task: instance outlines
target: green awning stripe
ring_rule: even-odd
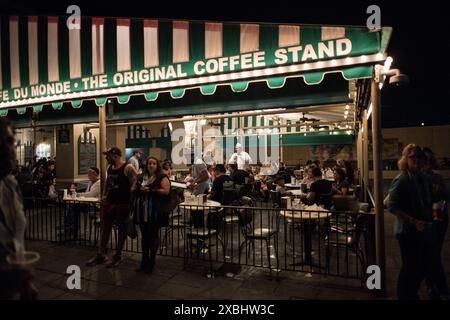
[[[137,126],[133,126],[133,138],[136,139],[137,137]]]
[[[267,55],[266,60],[267,65],[273,65],[275,56],[272,52],[278,48],[279,36],[279,29],[277,25],[260,25],[259,32],[259,51],[264,51],[269,52],[272,54]]]
[[[205,95],[211,95],[215,93],[217,88],[217,85],[213,84],[209,85],[202,85],[200,88],[202,94]]]
[[[303,46],[307,44],[316,43],[320,41],[321,41],[321,27],[319,26],[301,26],[300,29],[300,45]]]
[[[29,75],[28,52],[28,21],[27,17],[19,17],[19,50],[20,72],[20,81],[21,87],[29,86]]]
[[[365,65],[363,66],[357,66],[349,68],[343,69],[342,72],[345,79],[348,80],[360,78],[368,78],[372,77],[373,71],[373,66],[371,65]]]
[[[58,52],[59,74],[59,81],[61,82],[70,79],[69,54],[69,35],[65,19],[60,18],[58,21]]]
[[[4,117],[8,115],[8,109],[0,109],[0,117]]]
[[[43,105],[35,105],[37,106],[33,106],[33,111],[37,113],[41,112],[43,109]]]
[[[143,38],[144,40],[143,20],[131,19],[130,28],[130,40],[131,62],[131,66],[133,70],[140,70],[144,68],[144,43]]]
[[[95,98],[95,104],[98,106],[102,106],[106,104],[107,98],[108,97],[98,97],[100,98]]]
[[[189,57],[190,61],[205,60],[205,24],[202,22],[190,22],[189,25]]]
[[[81,60],[82,76],[84,77],[92,75],[92,23],[90,17],[81,17],[81,29],[84,32],[80,32],[81,56]]]
[[[6,89],[10,88],[11,84],[10,73],[10,61],[9,38],[9,20],[7,16],[1,17],[1,28],[0,33],[1,37],[1,60],[2,66],[1,70],[2,74],[2,89]]]
[[[223,24],[223,56],[228,56],[239,55],[240,53],[240,25],[238,24]]]
[[[287,133],[291,132],[291,120],[287,120],[287,125],[286,132],[289,132]]]
[[[72,100],[71,103],[72,107],[76,109],[81,107],[83,102],[83,100]]]
[[[349,27],[346,30],[346,37],[352,39],[352,55],[368,54],[375,53],[379,52],[381,40],[381,36],[379,32],[362,32],[361,28]]]
[[[130,95],[124,94],[126,95],[121,95],[117,96],[118,103],[120,104],[124,104],[128,103],[130,99]]]
[[[53,102],[52,105],[53,109],[56,110],[61,110],[63,106],[63,102]]]
[[[283,146],[290,146],[313,145],[324,145],[347,144],[353,144],[354,136],[353,134],[348,134],[344,131],[337,131],[336,134],[330,134],[330,132],[303,133],[299,134],[289,134],[283,135],[282,140]]]
[[[148,101],[155,101],[158,97],[158,92],[156,91],[151,91],[153,92],[148,92],[144,93],[145,100]]]
[[[314,72],[306,73],[303,75],[303,79],[306,84],[311,85],[318,84],[322,82],[324,77],[324,72],[320,72]]]
[[[300,132],[301,130],[301,125],[300,121],[296,121],[295,123],[296,125],[295,130],[296,132]]]
[[[178,99],[183,97],[185,93],[185,89],[183,88],[176,88],[178,89],[174,89],[170,91],[170,94],[173,99]]]
[[[173,58],[173,54],[172,50],[173,46],[172,39],[172,21],[159,21],[158,28],[158,42],[159,64],[161,66],[168,65],[172,64]]]
[[[131,126],[127,126],[127,139],[131,139]]]
[[[236,82],[231,82],[231,87],[234,92],[243,92],[247,90],[249,83],[249,81],[234,81]]]
[[[48,79],[48,32],[47,17],[43,16],[38,16],[38,59],[39,67],[38,65],[39,79],[39,83],[47,83]]]
[[[104,27],[104,68],[105,72],[109,74],[113,74],[117,72],[117,33],[116,18],[105,18]]]

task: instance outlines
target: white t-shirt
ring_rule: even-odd
[[[128,161],[128,163],[132,165],[135,169],[138,174],[142,173],[140,172],[140,168],[138,159],[134,156],[132,156]]]
[[[252,159],[248,153],[244,151],[242,151],[238,154],[239,153],[233,153],[229,160],[229,164],[237,163],[238,169],[243,170],[245,170],[245,165],[246,163],[250,164],[252,163]],[[235,158],[236,156],[236,160]]]

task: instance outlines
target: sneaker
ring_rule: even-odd
[[[111,261],[105,266],[108,268],[112,268],[117,266],[121,263],[122,259],[121,256],[116,254],[116,255],[113,256]]]
[[[89,260],[86,264],[86,266],[93,266],[97,265],[102,264],[108,261],[108,259],[107,257],[103,255],[98,253],[98,254]]]

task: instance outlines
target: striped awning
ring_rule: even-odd
[[[73,107],[78,108],[85,99],[94,99],[98,105],[104,104],[107,98],[116,97],[119,103],[128,103],[130,95],[143,94],[148,102],[156,100],[160,92],[170,92],[172,98],[183,98],[186,89],[199,89],[203,95],[213,95],[218,85],[229,85],[235,92],[246,91],[250,82],[263,81],[271,88],[281,88],[288,77],[302,77],[306,84],[316,84],[322,81],[325,73],[340,72],[345,79],[365,78],[372,76],[372,66],[385,60],[385,49],[392,30],[388,28],[373,32],[364,27],[356,27],[236,23],[83,17],[79,29],[68,29],[66,22],[67,17],[49,16],[10,16],[1,18],[0,29],[0,111],[12,108],[32,107],[38,112],[44,104],[52,104],[55,109],[61,108],[63,102],[71,101]]]

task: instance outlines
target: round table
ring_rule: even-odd
[[[191,212],[192,222],[195,228],[203,228],[208,225],[207,220],[209,214],[215,211],[221,206],[221,203],[211,200],[207,200],[207,202],[202,205],[192,204],[183,202],[178,205],[185,210]],[[204,214],[206,211],[208,214]]]
[[[319,210],[313,210],[309,211],[307,207],[303,209],[293,209],[289,211],[280,211],[280,215],[287,219],[294,221],[302,222],[304,227],[303,237],[304,241],[305,255],[305,263],[301,263],[303,264],[312,265],[312,247],[311,232],[312,234],[311,221],[313,219],[325,219],[331,217],[331,212],[324,209],[323,211]]]
[[[289,192],[293,195],[297,197],[298,197],[305,195],[306,197],[306,193],[303,193],[302,190],[293,189],[295,190],[291,190],[287,191]]]
[[[284,187],[291,188],[299,188],[299,189],[301,188],[301,184],[294,184],[288,183],[284,185],[286,186]]]

